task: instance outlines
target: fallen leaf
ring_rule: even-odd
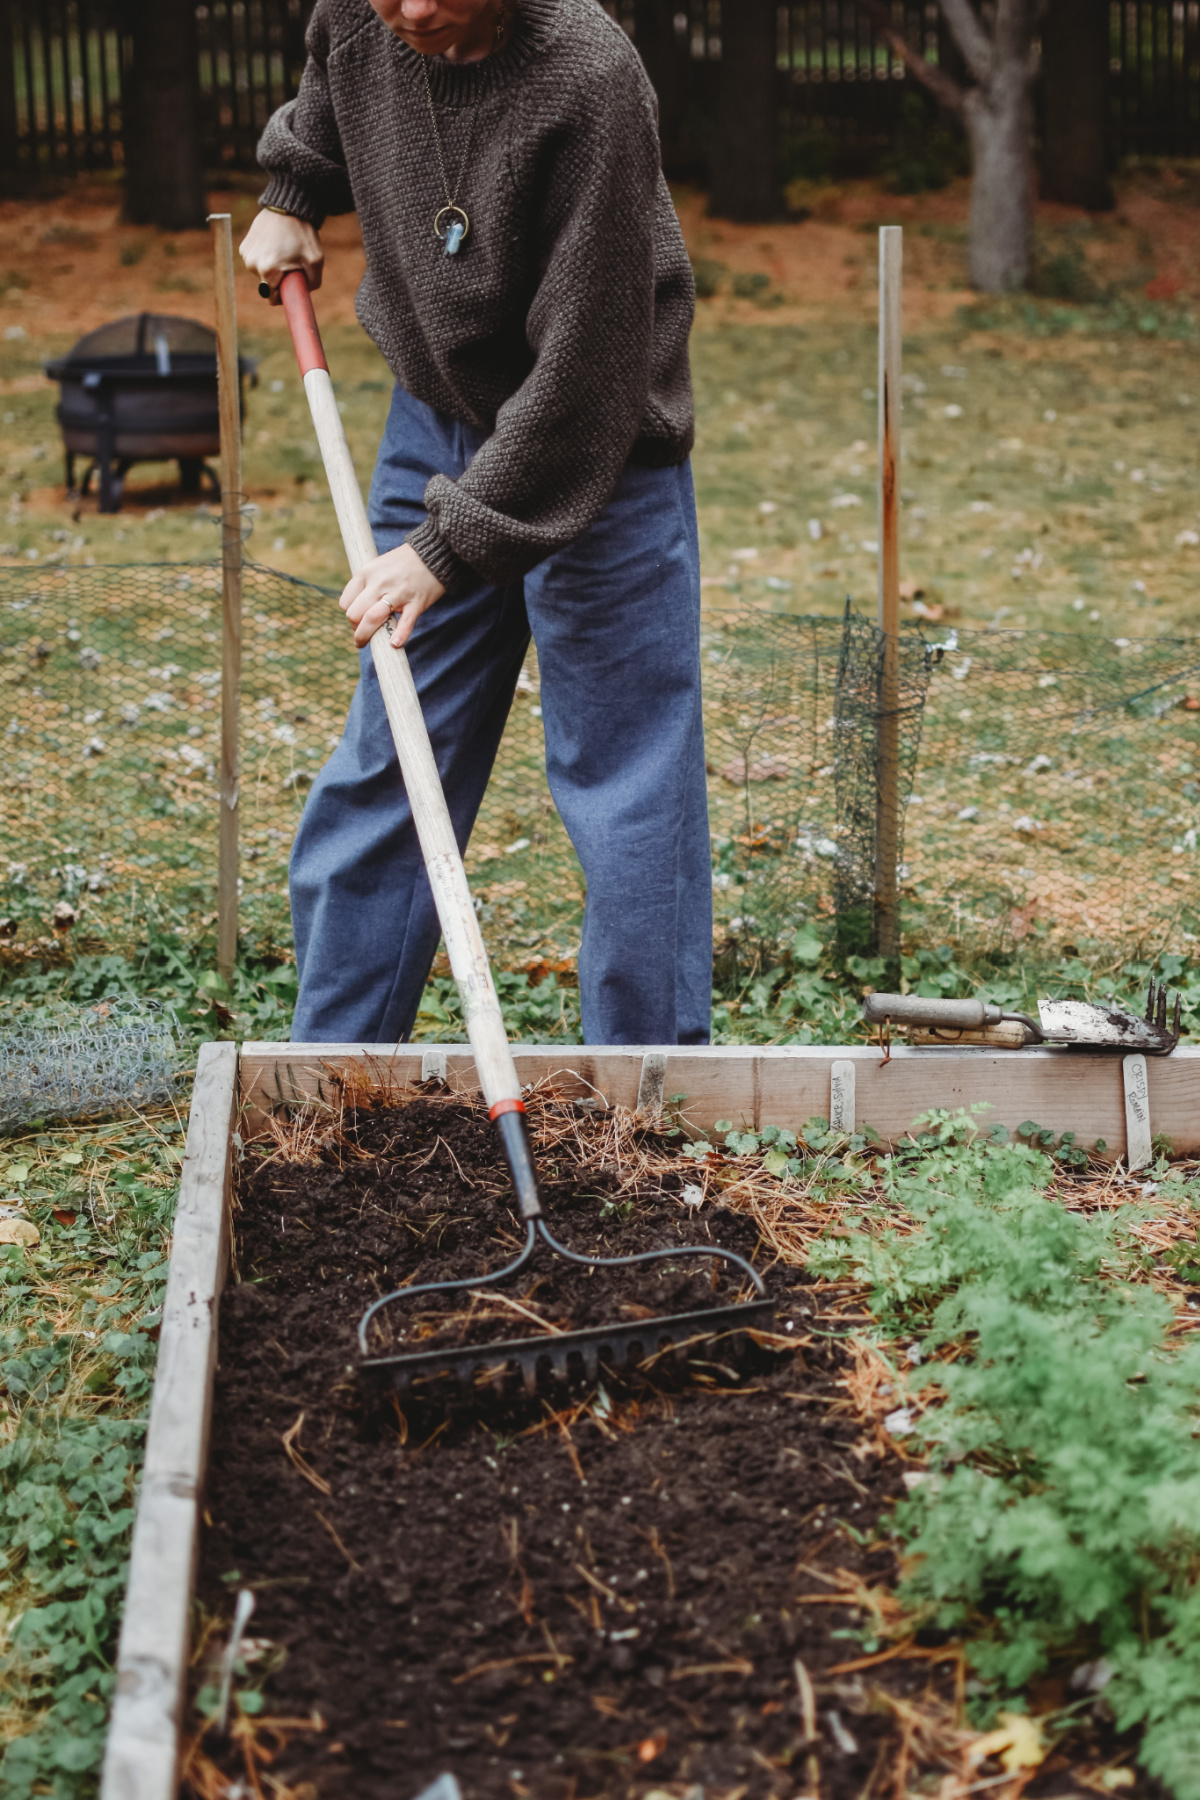
[[[57,1208],[53,1208],[53,1217],[61,1224],[65,1226],[72,1226],[76,1221],[77,1216],[76,1213]]]
[[[1185,697],[1182,704],[1184,710],[1191,712],[1200,711],[1200,697],[1189,695]]]
[[[976,1739],[967,1748],[967,1761],[973,1769],[989,1757],[998,1756],[1005,1771],[1010,1774],[1039,1766],[1045,1758],[1046,1749],[1038,1722],[1028,1715],[1005,1712],[999,1715],[999,1728]]]
[[[15,1244],[31,1248],[40,1241],[40,1233],[35,1225],[29,1220],[9,1217],[0,1219],[0,1244]]]

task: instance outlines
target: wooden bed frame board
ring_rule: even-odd
[[[1089,1149],[1100,1139],[1114,1158],[1126,1152],[1125,1091],[1121,1056],[1054,1049],[894,1048],[886,1065],[876,1046],[717,1047],[636,1047],[514,1046],[514,1059],[523,1085],[552,1076],[567,1094],[635,1107],[644,1057],[665,1057],[665,1096],[684,1094],[683,1117],[696,1132],[712,1132],[719,1117],[754,1131],[768,1125],[796,1128],[813,1116],[829,1118],[833,1063],[854,1064],[854,1123],[869,1124],[889,1145],[906,1136],[918,1116],[933,1108],[959,1109],[987,1105],[984,1121],[1013,1129],[1029,1119],[1060,1134],[1070,1130]],[[242,1052],[242,1078],[247,1130],[252,1136],[271,1113],[308,1100],[335,1099],[334,1077],[360,1071],[382,1084],[408,1085],[421,1079],[422,1062],[432,1055],[444,1056],[449,1085],[466,1096],[478,1094],[469,1046],[245,1043]],[[1177,1155],[1200,1152],[1200,1047],[1181,1047],[1170,1056],[1146,1058],[1151,1132],[1169,1137]]]
[[[101,1782],[101,1800],[173,1800],[177,1790],[180,1737],[190,1645],[190,1612],[199,1539],[199,1515],[206,1465],[216,1355],[218,1305],[228,1262],[233,1140],[238,1117],[237,1046],[221,1043],[201,1047],[192,1099],[177,1208],[117,1665],[117,1681]]]
[[[386,1087],[408,1086],[442,1066],[454,1091],[477,1094],[471,1050],[465,1046],[246,1043],[239,1059],[235,1044],[207,1044],[201,1048],[191,1107],[117,1665],[117,1681],[101,1784],[101,1800],[175,1800],[190,1643],[190,1621],[216,1359],[219,1299],[228,1267],[230,1199],[237,1132],[257,1137],[275,1112],[309,1101],[336,1100],[336,1079],[354,1074]],[[928,1109],[989,1105],[984,1121],[1014,1127],[1029,1118],[1091,1146],[1100,1137],[1114,1157],[1126,1151],[1125,1077],[1121,1058],[1051,1050],[895,1049],[886,1065],[877,1047],[516,1047],[515,1059],[523,1084],[553,1076],[567,1093],[631,1107],[649,1094],[686,1095],[682,1114],[697,1132],[711,1132],[720,1116],[748,1128],[801,1125],[812,1116],[831,1117],[831,1084],[836,1108],[853,1107],[853,1120],[894,1143]],[[1178,1155],[1200,1151],[1200,1048],[1185,1047],[1164,1059],[1146,1059],[1150,1130],[1169,1137]]]

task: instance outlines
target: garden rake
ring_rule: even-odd
[[[595,1380],[602,1356],[611,1365],[652,1358],[664,1351],[679,1353],[697,1342],[771,1328],[774,1309],[761,1278],[747,1260],[724,1248],[696,1245],[649,1251],[625,1257],[598,1257],[575,1253],[552,1237],[543,1216],[519,1082],[464,869],[407,657],[390,644],[390,623],[375,631],[370,646],[476,1065],[480,1087],[503,1148],[527,1238],[519,1255],[500,1270],[480,1277],[405,1287],[380,1299],[364,1313],[358,1332],[365,1375],[404,1391],[415,1381],[450,1374],[466,1385],[484,1379],[501,1386],[516,1371],[532,1392],[544,1371],[563,1380],[579,1375]],[[594,1268],[705,1258],[736,1271],[750,1285],[750,1298],[678,1314],[555,1333],[547,1337],[435,1348],[414,1348],[427,1328],[419,1322],[397,1330],[398,1350],[372,1355],[371,1324],[382,1310],[429,1295],[493,1288],[529,1268],[540,1245],[571,1262]],[[305,275],[293,270],[282,277],[280,291],[351,570],[357,574],[377,554],[340,417]]]

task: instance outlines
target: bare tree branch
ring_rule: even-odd
[[[928,62],[925,57],[911,47],[901,32],[894,27],[889,10],[880,0],[859,0],[859,5],[871,20],[880,35],[914,77],[923,84],[939,103],[956,113],[962,113],[965,97],[963,89],[939,67]]]
[[[981,85],[986,85],[994,73],[995,51],[994,44],[984,29],[970,0],[940,0],[942,12],[972,74]],[[996,25],[998,41],[1004,15],[1016,7],[1025,12],[1025,0],[999,0]]]

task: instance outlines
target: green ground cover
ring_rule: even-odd
[[[0,1241],[0,1632],[0,1787],[6,1796],[53,1795],[58,1800],[94,1792],[113,1681],[112,1666],[123,1599],[128,1548],[183,1140],[183,1125],[172,1111],[112,1124],[28,1130],[6,1138],[0,1153],[0,1219],[37,1229],[41,1241],[30,1247]]]

